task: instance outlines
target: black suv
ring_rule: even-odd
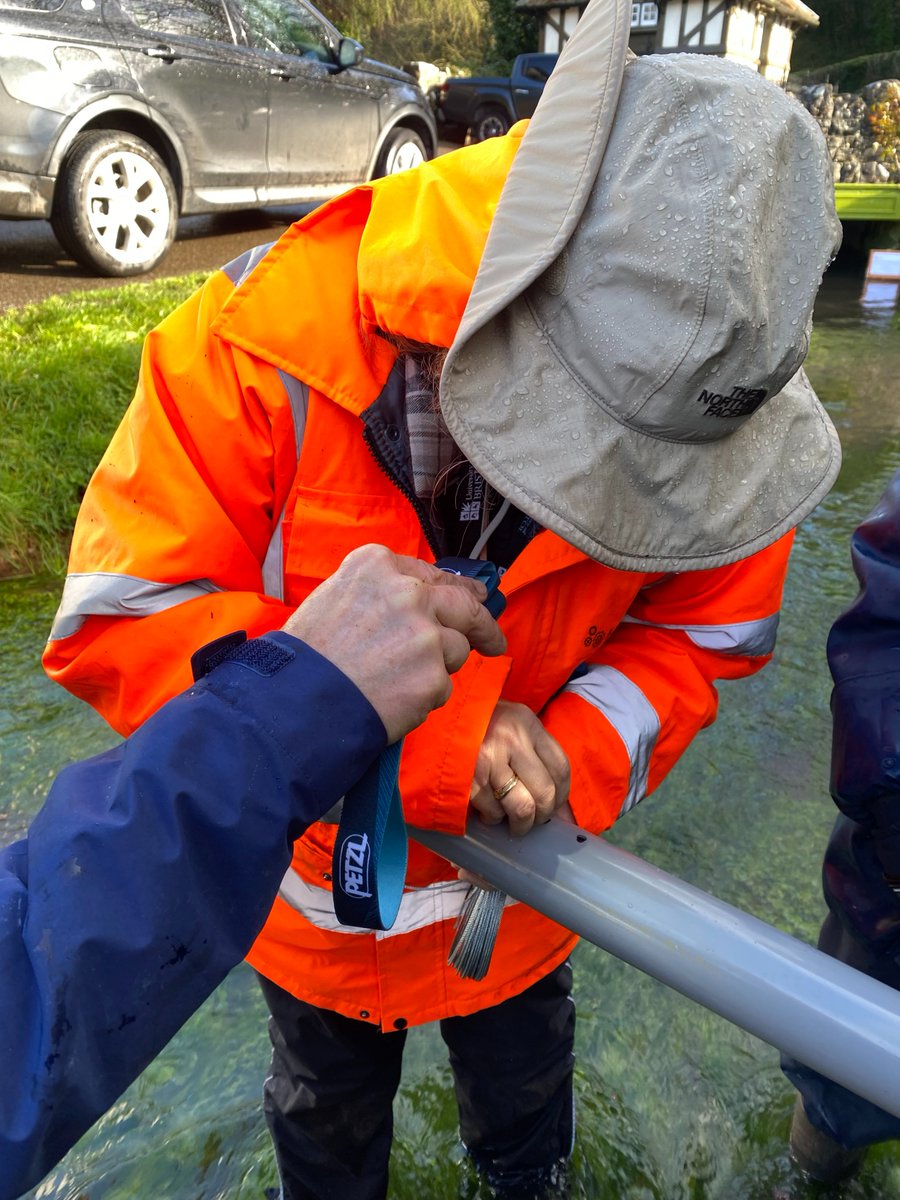
[[[171,247],[178,215],[322,200],[364,180],[402,170],[434,155],[437,142],[433,111],[413,79],[402,71],[364,58],[363,46],[341,34],[305,0],[0,0],[0,218],[48,218],[63,249],[102,275],[132,275],[151,269]]]

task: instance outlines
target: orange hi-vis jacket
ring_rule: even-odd
[[[353,190],[291,227],[269,252],[252,252],[210,280],[147,337],[138,391],[90,484],[75,529],[68,580],[44,660],[50,675],[93,705],[124,734],[190,682],[189,658],[197,647],[238,628],[253,636],[282,625],[293,608],[357,546],[373,541],[433,561],[434,553],[415,502],[371,446],[393,435],[379,415],[382,395],[397,384],[396,350],[377,330],[440,346],[450,345],[464,309],[499,192],[524,129],[518,125],[509,135],[446,155],[415,170]],[[768,661],[773,645],[791,537],[731,567],[668,575],[618,571],[596,563],[545,529],[526,546],[504,575],[506,656],[488,660],[474,654],[454,679],[452,699],[405,740],[400,784],[408,822],[462,834],[476,759],[493,709],[501,697],[528,704],[566,751],[572,770],[571,804],[580,825],[602,831],[654,788],[717,709],[716,679],[746,676]],[[383,934],[344,928],[335,922],[329,887],[334,826],[317,824],[296,844],[293,867],[248,960],[265,975],[306,1001],[390,1029],[483,1009],[523,990],[565,958],[576,939],[567,931],[520,903],[506,906],[490,970],[481,982],[459,979],[446,960],[464,889],[450,863],[411,843],[407,886],[395,926]]]

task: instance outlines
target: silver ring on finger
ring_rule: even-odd
[[[503,799],[519,782],[518,774],[514,773],[503,786],[498,789],[494,790],[494,798],[498,801]]]

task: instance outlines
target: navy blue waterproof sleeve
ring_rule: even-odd
[[[267,916],[291,857],[292,841],[338,800],[384,747],[387,734],[376,712],[346,676],[305,644],[279,632],[259,640],[265,653],[225,663],[162,709],[120,747],[61,772],[24,840],[0,851],[0,1200],[12,1200],[37,1182],[129,1085],[246,953]]]
[[[859,525],[852,538],[852,560],[862,589],[854,603],[833,625],[827,644],[828,661],[835,683],[832,699],[833,726],[832,795],[843,813],[872,832],[874,847],[886,876],[900,888],[900,472],[896,473],[874,511]]]

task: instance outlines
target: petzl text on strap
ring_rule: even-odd
[[[402,895],[407,863],[407,837],[398,782],[402,739],[385,749],[364,775],[345,795],[333,853],[332,880],[334,911],[341,924],[370,929],[389,929],[396,918]],[[489,591],[484,603],[493,617],[499,617],[505,607],[505,599],[498,589],[499,574],[494,564],[480,560],[454,558],[438,560],[436,566],[451,573],[481,579]]]
[[[396,917],[402,895],[407,863],[407,837],[398,783],[399,765],[403,739],[384,750],[361,778],[345,795],[333,853],[332,880],[334,909],[339,921],[345,925],[384,930],[390,928]]]

